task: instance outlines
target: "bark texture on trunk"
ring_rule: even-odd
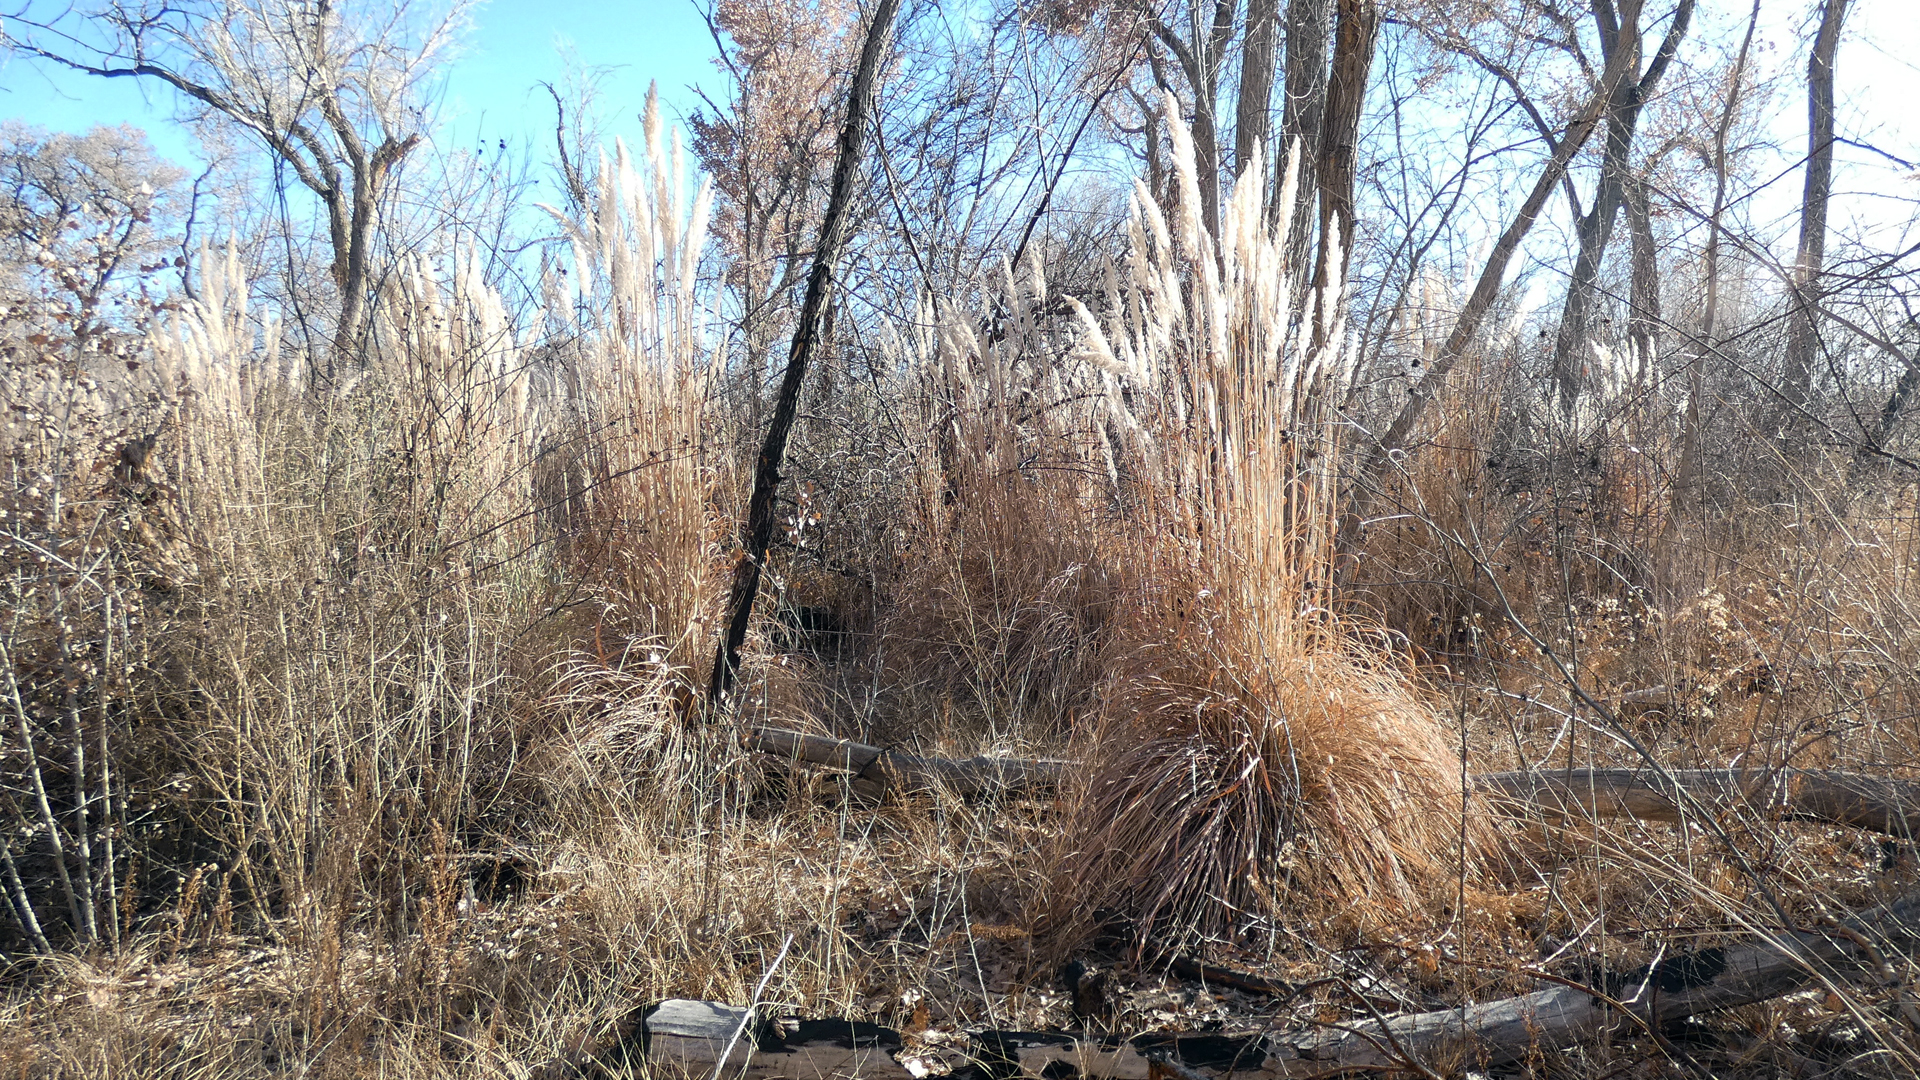
[[[1354,219],[1354,192],[1360,123],[1380,24],[1380,12],[1374,0],[1339,0],[1332,64],[1323,116],[1317,177],[1319,193],[1319,253],[1313,278],[1316,295],[1324,291],[1326,272],[1336,256],[1343,265],[1353,243]],[[1338,297],[1325,297],[1326,302],[1338,302]]]
[[[1616,55],[1622,53],[1630,76],[1617,83],[1606,104],[1606,132],[1600,178],[1591,207],[1575,221],[1577,251],[1555,344],[1554,365],[1556,389],[1563,411],[1570,416],[1592,377],[1591,365],[1595,362],[1593,321],[1601,298],[1599,276],[1622,208],[1626,206],[1633,183],[1631,154],[1641,112],[1662,79],[1689,27],[1696,0],[1683,0],[1676,9],[1666,34],[1646,70],[1642,72],[1641,0],[1629,0],[1618,5],[1601,0],[1593,8],[1604,59],[1610,68]]]
[[[1243,175],[1255,153],[1266,153],[1270,128],[1271,94],[1275,72],[1279,0],[1249,0],[1245,21],[1246,28],[1237,104],[1235,139],[1235,176]]]
[[[1807,81],[1809,140],[1798,245],[1791,286],[1793,311],[1789,326],[1782,391],[1789,406],[1803,406],[1809,398],[1815,356],[1818,349],[1818,316],[1833,168],[1835,63],[1850,0],[1824,0],[1819,27],[1809,60]]]
[[[1318,196],[1322,132],[1328,89],[1333,0],[1289,0],[1286,18],[1284,92],[1281,121],[1280,164],[1271,175],[1270,215],[1291,214],[1296,225],[1289,234],[1287,257],[1290,267],[1304,267],[1314,240],[1305,223],[1312,220]],[[1286,155],[1300,155],[1299,185],[1292,206],[1282,206],[1280,200],[1286,173]]]

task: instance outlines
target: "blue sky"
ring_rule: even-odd
[[[726,82],[713,63],[716,48],[694,0],[490,0],[471,11],[472,24],[445,77],[442,127],[436,137],[445,148],[527,140],[541,161],[551,143],[553,109],[539,82],[563,82],[569,53],[579,67],[600,70],[599,109],[606,133],[637,141],[639,112],[650,80],[657,80],[669,121],[677,126],[701,101],[690,86],[702,85],[719,98]],[[1920,91],[1920,23],[1915,0],[1855,0],[1839,65],[1841,134],[1877,145],[1909,161],[1920,160],[1920,130],[1913,104]],[[44,65],[0,56],[0,115],[59,130],[82,131],[96,123],[131,123],[146,129],[161,155],[191,166],[196,161],[196,143],[171,119],[176,105],[169,90],[137,79],[106,80],[51,71]],[[1804,153],[1805,111],[1797,81],[1803,77],[1811,0],[1763,0],[1760,64],[1783,78],[1783,92],[1769,128],[1783,169]],[[1886,194],[1909,200],[1920,195],[1920,172],[1897,167],[1865,151],[1842,147],[1835,225],[1862,218],[1904,224],[1912,203],[1886,201]],[[1743,0],[1713,0],[1703,6],[1701,34],[1730,34],[1746,13]],[[1757,217],[1785,221],[1797,207],[1797,177],[1763,192]]]
[[[718,98],[726,85],[712,62],[716,48],[694,0],[494,0],[473,10],[472,26],[448,71],[443,109],[448,126],[440,135],[457,146],[481,138],[533,138],[544,148],[552,133],[553,108],[539,82],[563,83],[569,51],[581,68],[604,69],[600,82],[600,109],[608,134],[634,137],[649,80],[657,80],[668,121],[676,124],[700,102],[688,86],[702,84]],[[196,143],[173,123],[174,97],[167,89],[131,79],[108,80],[50,71],[44,66],[13,57],[0,62],[0,118],[14,118],[51,129],[81,132],[98,123],[130,123],[146,129],[161,155],[184,163],[196,160]]]

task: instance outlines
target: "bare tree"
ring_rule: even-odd
[[[1611,67],[1616,56],[1623,57],[1627,76],[1614,86],[1606,104],[1605,133],[1598,184],[1587,211],[1575,215],[1577,250],[1555,343],[1554,374],[1562,408],[1571,413],[1584,386],[1591,347],[1590,324],[1600,299],[1599,280],[1601,267],[1621,209],[1626,206],[1633,181],[1631,158],[1636,130],[1644,107],[1668,69],[1690,24],[1696,0],[1681,0],[1673,12],[1665,34],[1644,70],[1640,67],[1644,32],[1641,25],[1643,0],[1591,0],[1591,15],[1597,32],[1603,67]]]
[[[1394,417],[1361,458],[1351,511],[1343,520],[1339,544],[1347,550],[1356,542],[1378,480],[1393,462],[1404,453],[1427,407],[1438,395],[1445,379],[1474,341],[1499,292],[1509,264],[1556,189],[1563,183],[1570,165],[1605,118],[1617,84],[1628,75],[1630,53],[1617,49],[1599,75],[1591,98],[1563,123],[1563,136],[1545,139],[1551,155],[1525,198],[1495,242],[1470,293],[1423,378],[1414,387]],[[1555,130],[1541,118],[1543,133]]]
[[[0,286],[57,324],[58,346],[84,358],[113,329],[137,334],[139,316],[152,306],[116,304],[125,282],[169,263],[188,201],[181,188],[186,173],[156,156],[139,129],[98,127],[84,135],[51,134],[10,121],[0,127],[0,272],[8,278]]]
[[[1849,0],[1821,0],[1819,27],[1809,59],[1807,82],[1809,137],[1797,255],[1791,278],[1792,311],[1785,361],[1784,393],[1790,405],[1803,405],[1810,395],[1812,362],[1818,343],[1819,280],[1824,267],[1828,212],[1833,172],[1835,62]]]
[[[1729,136],[1740,108],[1751,48],[1760,16],[1760,0],[1755,0],[1747,27],[1729,77],[1723,103],[1707,155],[1714,177],[1714,196],[1708,220],[1709,232],[1704,260],[1705,298],[1698,331],[1688,355],[1687,376],[1688,397],[1679,461],[1675,469],[1665,533],[1671,534],[1696,493],[1701,455],[1702,400],[1705,396],[1704,361],[1717,347],[1721,285],[1720,265],[1723,221],[1727,203],[1730,160]]]
[[[6,21],[6,43],[13,48],[51,63],[99,77],[148,79],[174,87],[197,119],[218,118],[236,125],[266,146],[322,204],[332,253],[330,275],[340,297],[332,356],[352,356],[364,333],[380,207],[404,158],[419,144],[425,123],[421,101],[422,83],[448,51],[468,5],[460,0],[443,9],[413,0],[372,0],[360,5],[327,0],[217,0],[168,4],[116,1],[87,17],[64,10],[44,16],[32,4]]]
[[[824,205],[826,180],[833,158],[832,104],[846,87],[841,71],[859,22],[857,7],[843,0],[809,4],[780,0],[720,0],[705,15],[732,82],[732,100],[712,102],[690,118],[694,151],[720,195],[713,232],[730,258],[727,279],[736,299],[747,370],[756,389],[774,362],[777,338],[790,322],[800,302],[794,294],[805,278],[807,252]]]
[[[1222,88],[1220,78],[1238,26],[1238,0],[1195,0],[1185,8],[1171,9],[1147,0],[1130,0],[1135,14],[1159,44],[1165,48],[1185,82],[1187,93],[1181,107],[1190,115],[1203,216],[1209,231],[1218,231],[1221,169]],[[1155,72],[1163,92],[1174,90],[1170,80]]]

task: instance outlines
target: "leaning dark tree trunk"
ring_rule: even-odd
[[[1810,396],[1814,355],[1818,347],[1819,280],[1823,269],[1833,165],[1835,60],[1849,0],[1824,0],[1820,25],[1809,60],[1807,84],[1809,119],[1809,142],[1797,256],[1791,280],[1792,307],[1782,392],[1789,407],[1803,407]]]
[[[900,0],[880,0],[867,31],[851,90],[828,201],[790,354],[767,435],[756,462],[754,483],[727,607],[728,617],[725,636],[717,648],[707,697],[709,715],[723,708],[732,688],[775,523],[776,498],[785,452],[796,414],[805,373],[818,344],[832,296],[834,266],[845,240],[855,180],[863,150],[879,65]]]

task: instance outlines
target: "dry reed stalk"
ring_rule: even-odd
[[[573,274],[549,281],[549,315],[571,346],[564,350],[554,454],[571,465],[553,472],[541,495],[556,508],[578,573],[601,590],[605,618],[595,629],[596,664],[647,664],[679,687],[674,708],[684,708],[705,675],[700,669],[714,612],[720,541],[726,528],[731,476],[730,443],[712,397],[726,354],[706,342],[707,302],[697,289],[696,270],[711,208],[711,184],[704,182],[685,216],[684,169],[677,130],[667,151],[656,96],[650,92],[645,115],[646,176],[621,142],[598,170],[595,216],[580,223],[549,207],[571,241]]]

